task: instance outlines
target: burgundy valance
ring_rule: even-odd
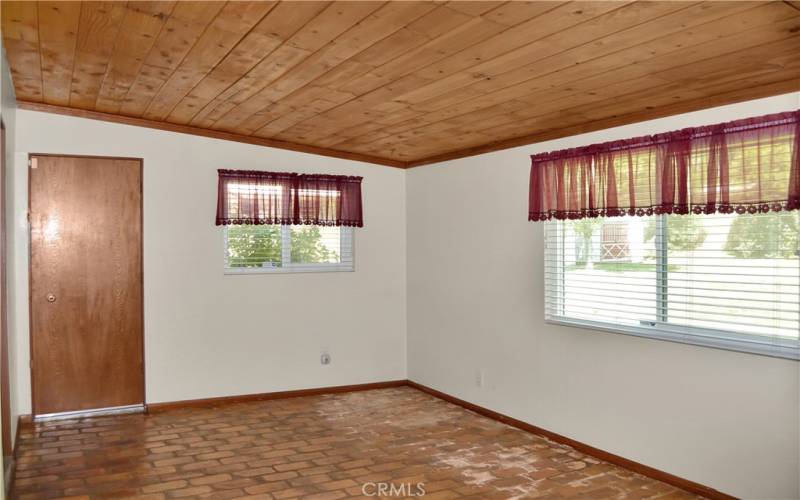
[[[751,213],[800,209],[800,136],[798,132],[799,110],[701,127],[541,154],[532,155],[529,200],[529,220],[570,219],[606,216],[702,213]]]
[[[363,227],[361,188],[362,177],[348,176],[238,170],[221,170],[219,172],[216,225],[243,224],[277,224],[284,225],[303,224]]]

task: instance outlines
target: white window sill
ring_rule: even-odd
[[[260,268],[256,267],[244,268],[224,268],[224,275],[257,275],[307,273],[354,272],[354,266],[350,265],[343,265],[333,264],[329,266],[314,265],[304,266],[295,265],[286,267],[267,268],[269,267]]]
[[[627,326],[561,317],[550,317],[545,321],[550,324],[597,330],[659,340],[747,353],[794,360],[800,360],[800,343],[787,340],[783,341],[771,342],[766,338],[738,334],[722,337],[718,331],[675,327],[669,328],[663,325],[647,326]]]

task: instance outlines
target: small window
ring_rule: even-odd
[[[224,264],[226,274],[283,273],[311,272],[353,271],[353,227],[347,227],[308,225],[231,225],[224,228],[225,247]]]
[[[667,215],[644,217],[595,218],[547,222],[545,260],[546,318],[551,322],[609,330],[636,335],[796,359],[800,358],[800,260],[799,256],[800,211],[784,211],[759,214]]]

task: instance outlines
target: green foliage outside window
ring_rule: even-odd
[[[322,236],[320,226],[304,226],[300,228],[293,228],[291,235],[291,261],[295,263],[306,263],[339,262],[339,257],[337,252],[331,250],[322,243]]]
[[[247,225],[233,225],[228,227],[228,265],[232,268],[263,267],[265,263],[269,263],[274,267],[282,267],[282,226],[272,225],[251,226]],[[339,254],[324,245],[322,232],[320,226],[296,226],[291,229],[291,263],[310,263],[339,262]]]
[[[693,215],[668,215],[666,220],[667,226],[667,237],[668,249],[672,251],[692,251],[702,246],[706,239],[708,233],[701,219]],[[650,241],[655,237],[657,230],[657,217],[648,217],[645,227],[644,241]]]
[[[264,226],[232,225],[227,227],[228,233],[228,259],[230,267],[262,267],[263,263],[270,262],[279,268],[281,264],[281,226]]]
[[[724,249],[726,253],[735,257],[752,259],[765,258],[792,258],[800,248],[798,244],[798,234],[800,230],[800,212],[794,211],[792,212],[772,212],[758,217],[740,216],[735,218],[731,226]]]

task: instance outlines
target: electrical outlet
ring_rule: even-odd
[[[322,353],[321,358],[320,356],[320,361],[322,365],[327,365],[331,363],[331,356],[327,353]]]
[[[478,388],[483,388],[485,384],[485,374],[483,369],[478,369],[475,373],[475,383]]]

